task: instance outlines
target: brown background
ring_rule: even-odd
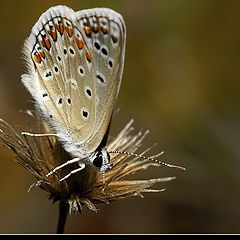
[[[64,4],[76,10],[99,6],[109,7],[123,14],[127,27],[127,38],[126,61],[122,85],[118,100],[119,114],[115,117],[113,125],[113,134],[119,131],[128,120],[133,117],[137,129],[143,128],[151,131],[145,143],[146,147],[158,141],[158,150],[166,153],[161,159],[187,167],[187,173],[162,167],[148,170],[144,177],[178,176],[176,180],[163,186],[167,187],[166,192],[155,194],[146,194],[144,199],[134,198],[112,203],[107,206],[99,205],[100,212],[96,214],[84,209],[83,214],[69,217],[66,227],[66,233],[240,233],[240,227],[240,193],[239,189],[240,181],[240,112],[239,108],[240,74],[240,1],[174,0],[89,1],[85,0],[65,1],[9,1],[5,0],[1,2],[0,61],[0,116],[14,125],[26,126],[26,119],[19,110],[33,107],[32,100],[20,81],[20,75],[25,71],[21,58],[21,49],[25,38],[30,34],[30,30],[40,15],[52,5]],[[27,190],[35,178],[14,162],[13,154],[1,147],[0,158],[1,162],[0,175],[0,233],[55,233],[58,206],[48,201],[46,193],[35,187],[29,194]]]

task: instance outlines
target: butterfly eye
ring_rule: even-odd
[[[94,159],[93,164],[95,167],[100,169],[102,166],[103,162],[102,155],[99,155]]]
[[[102,148],[99,152],[98,150],[96,156],[93,160],[92,163],[95,167],[99,169],[100,172],[104,172],[112,168],[110,166],[109,164],[110,156],[106,149],[104,148]]]

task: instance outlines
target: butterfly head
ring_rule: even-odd
[[[110,163],[110,156],[108,152],[105,147],[102,148],[96,151],[93,155],[89,157],[89,159],[93,166],[99,171],[104,173],[110,170],[112,167]]]

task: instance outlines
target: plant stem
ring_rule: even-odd
[[[64,232],[64,230],[68,214],[69,210],[69,206],[68,202],[67,202],[64,200],[60,200],[59,205],[59,215],[57,229],[57,234],[63,234]]]

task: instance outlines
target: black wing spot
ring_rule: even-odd
[[[92,94],[90,89],[86,89],[86,92],[89,97],[91,97]]]
[[[59,97],[58,104],[61,105],[63,101],[61,97],[60,99]]]
[[[52,76],[52,72],[50,71],[46,73],[45,76],[47,78]]]
[[[71,99],[69,97],[67,100],[68,104],[71,104]]]
[[[83,110],[82,113],[83,117],[87,118],[88,116],[88,112]]]
[[[109,62],[108,62],[111,69],[113,67],[113,63],[110,59]]]
[[[97,42],[95,42],[94,45],[97,50],[101,49],[100,48],[100,44]]]
[[[99,79],[101,83],[104,83],[105,82],[104,78],[100,75],[98,73],[97,77],[98,81]]]
[[[69,50],[69,52],[73,55],[74,55],[74,51],[71,47]]]
[[[106,48],[102,48],[101,50],[104,55],[108,55],[108,52]]]
[[[82,68],[80,68],[79,71],[81,75],[84,73],[84,69]]]

